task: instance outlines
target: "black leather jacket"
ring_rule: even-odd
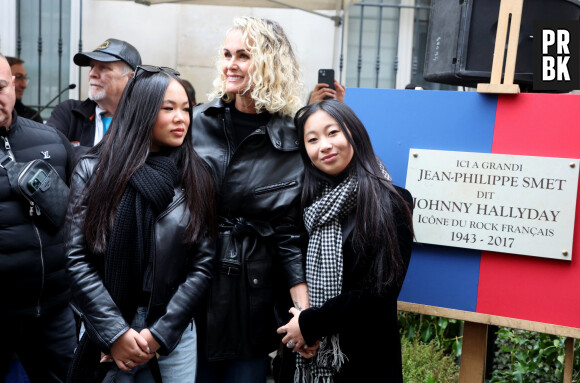
[[[149,329],[161,346],[159,353],[165,355],[172,351],[179,342],[182,332],[191,321],[194,313],[205,297],[211,276],[211,268],[215,251],[215,241],[203,240],[193,248],[185,246],[182,242],[186,224],[184,216],[184,192],[177,187],[173,201],[158,217],[154,229],[155,242],[153,268],[153,286],[148,309],[147,323]],[[101,351],[108,352],[113,342],[131,327],[124,319],[102,282],[104,264],[101,257],[96,257],[87,249],[82,229],[85,208],[78,214],[74,208],[80,198],[97,162],[97,158],[93,156],[81,159],[73,174],[71,181],[71,196],[66,219],[70,226],[67,244],[68,271],[72,280],[73,302],[80,312],[92,341],[98,344]]]
[[[200,330],[200,352],[213,360],[263,356],[275,349],[279,341],[274,314],[275,291],[284,292],[287,297],[289,288],[305,281],[301,244],[303,229],[299,204],[303,181],[304,167],[298,151],[297,133],[291,118],[273,115],[267,125],[255,130],[235,148],[231,145],[232,123],[229,106],[219,99],[195,108],[193,114],[193,147],[212,169],[218,190],[218,213],[220,221],[220,234],[218,242],[218,264],[212,280],[208,301],[206,331]]]

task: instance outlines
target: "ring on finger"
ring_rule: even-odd
[[[290,348],[294,348],[295,345],[293,341],[291,339],[289,342],[288,340],[287,346]]]
[[[133,363],[130,359],[129,361],[123,363],[126,365],[127,366],[128,366]]]

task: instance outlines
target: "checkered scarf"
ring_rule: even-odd
[[[354,176],[349,176],[333,189],[325,182],[321,195],[312,205],[305,209],[304,216],[305,225],[310,235],[307,252],[306,263],[306,278],[309,289],[310,305],[314,307],[320,307],[328,300],[340,294],[342,289],[343,262],[341,221],[350,213],[355,205],[358,186],[358,181]],[[305,359],[297,354],[297,369],[294,377],[295,382],[317,382],[331,383],[335,372],[339,371],[346,357],[340,350],[338,333],[322,339],[321,345],[315,357],[311,359]]]

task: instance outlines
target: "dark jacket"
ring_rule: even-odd
[[[237,149],[231,146],[232,122],[229,108],[221,99],[195,107],[193,115],[193,147],[212,169],[218,190],[218,213],[220,221],[220,236],[218,242],[218,263],[208,298],[206,331],[200,330],[201,353],[206,352],[209,360],[214,360],[264,356],[275,349],[280,340],[275,331],[277,326],[274,316],[275,289],[280,288],[287,294],[290,287],[305,281],[302,253],[300,247],[302,230],[299,202],[303,180],[303,165],[298,150],[297,134],[291,118],[273,115],[267,125],[256,130],[240,143]]]
[[[30,119],[37,122],[42,123],[44,122],[41,117],[38,111],[23,104],[22,101],[17,99],[14,108],[19,116],[28,119]]]
[[[0,167],[0,314],[19,315],[40,317],[48,310],[69,304],[69,283],[65,271],[65,254],[63,233],[61,228],[55,228],[41,216],[29,215],[29,205],[23,198],[12,191],[7,177],[6,170]],[[17,162],[26,162],[44,157],[41,152],[48,152],[50,158],[45,160],[56,169],[63,180],[68,178],[67,170],[72,161],[72,149],[65,137],[53,128],[18,116],[13,111],[13,122],[6,134],[1,133],[8,141]],[[5,141],[0,138],[0,143],[4,149]]]
[[[93,101],[89,99],[82,101],[71,99],[59,103],[52,112],[46,124],[54,127],[63,133],[75,147],[76,158],[78,159],[89,150],[88,149],[94,146],[95,130],[95,111],[97,104]]]
[[[214,241],[206,239],[191,247],[183,244],[187,215],[185,215],[185,194],[181,188],[176,188],[173,201],[158,217],[154,227],[153,286],[148,308],[147,324],[150,331],[161,346],[159,353],[165,355],[171,352],[178,344],[181,334],[193,317],[193,312],[202,302],[208,288],[211,275],[211,267],[215,252]],[[71,196],[66,220],[70,225],[67,244],[68,271],[72,280],[73,302],[80,312],[91,340],[98,344],[101,351],[108,353],[113,342],[130,328],[102,282],[104,269],[103,258],[92,254],[87,247],[82,230],[84,209],[79,212],[73,207],[79,202],[86,185],[94,171],[97,159],[94,155],[82,158],[73,174],[71,181]]]
[[[352,246],[352,232],[354,228],[354,211],[342,224],[344,242],[343,249],[344,264],[342,293],[326,302],[320,308],[310,308],[301,312],[299,319],[300,328],[305,341],[311,345],[324,336],[338,333],[341,349],[348,359],[339,373],[334,376],[334,382],[365,382],[376,381],[377,377],[382,381],[392,383],[402,383],[402,367],[397,305],[397,299],[402,286],[402,278],[400,284],[394,285],[382,296],[372,292],[365,278],[371,272],[369,263],[354,264],[355,257]],[[410,261],[413,240],[410,226],[405,219],[405,213],[399,208],[394,209],[400,251],[403,258],[406,271]],[[408,190],[396,187],[398,191],[412,209],[412,197]]]

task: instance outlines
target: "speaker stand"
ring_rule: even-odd
[[[519,85],[513,83],[514,79],[519,34],[522,16],[523,0],[501,0],[496,37],[490,82],[489,84],[481,83],[477,85],[477,92],[484,93],[499,93],[516,94],[520,93],[520,89]],[[509,27],[509,37],[507,49],[507,56],[505,60],[505,70],[503,83],[501,82],[504,63],[504,56],[507,36]]]

